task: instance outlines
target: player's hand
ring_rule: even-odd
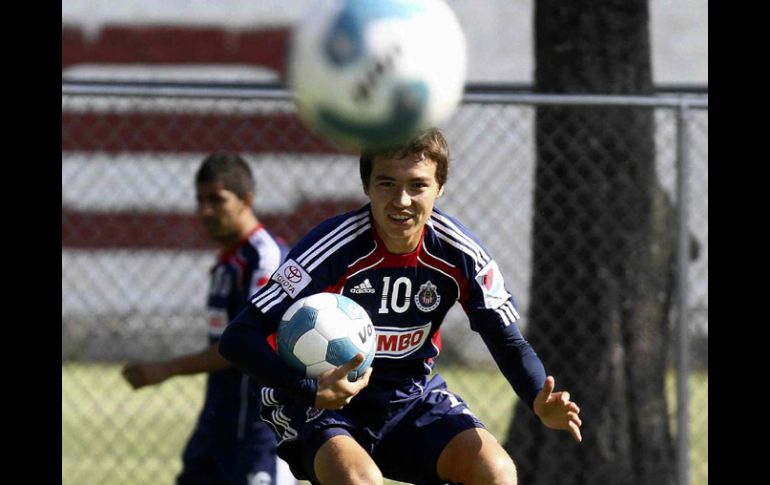
[[[372,372],[372,367],[368,368],[363,375],[353,382],[348,381],[347,375],[364,362],[365,357],[363,353],[359,353],[352,359],[346,363],[334,369],[331,369],[321,374],[318,378],[318,388],[315,403],[315,407],[321,409],[342,409],[345,405],[349,404],[353,397],[359,393],[362,389],[368,385],[369,379]]]
[[[582,423],[578,415],[580,410],[576,403],[570,401],[570,393],[565,391],[559,392],[553,392],[555,385],[555,381],[552,376],[548,376],[545,381],[544,387],[537,395],[534,402],[534,412],[547,427],[554,429],[565,430],[569,432],[577,442],[581,442],[582,438],[580,430]]]
[[[167,379],[170,375],[162,363],[129,363],[124,366],[122,370],[122,375],[135,390],[145,386],[157,384]]]

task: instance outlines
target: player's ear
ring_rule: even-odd
[[[368,184],[362,184],[362,187],[365,195],[367,196],[371,195],[369,193],[369,189]]]
[[[443,195],[444,191],[444,187],[445,186],[441,185],[438,191],[437,198],[441,197]]]
[[[244,205],[250,209],[253,208],[253,205],[255,197],[253,192],[249,191],[244,196],[242,200],[243,200]]]

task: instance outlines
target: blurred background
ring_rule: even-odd
[[[356,158],[338,151],[303,128],[283,87],[287,46],[291,25],[314,2],[306,1],[62,1],[62,483],[170,483],[180,468],[180,452],[192,428],[203,398],[204,376],[171,379],[158,387],[135,392],[120,378],[119,367],[127,360],[168,358],[204,348],[206,341],[205,302],[209,270],[217,253],[195,218],[194,171],[205,155],[219,148],[238,150],[247,158],[257,179],[256,212],[266,226],[292,244],[325,217],[363,205]],[[569,152],[572,141],[557,128],[538,140],[537,111],[542,101],[530,98],[534,81],[533,1],[477,0],[473,2],[449,1],[466,32],[469,49],[468,96],[454,117],[443,127],[452,148],[452,166],[445,194],[438,204],[477,233],[499,265],[522,314],[521,328],[530,339],[534,233],[538,200],[558,200],[558,194],[536,194],[538,158],[546,151]],[[665,401],[671,444],[665,460],[673,468],[679,414],[677,407],[678,321],[686,323],[690,399],[687,423],[690,484],[708,484],[708,9],[706,0],[649,1],[652,74],[656,94],[669,96],[649,109],[652,122],[651,148],[657,192],[674,213],[682,158],[688,159],[687,231],[692,245],[687,263],[686,306],[682,319],[673,303],[665,312]],[[517,399],[459,308],[454,308],[441,330],[445,347],[436,367],[501,441],[507,442]],[[533,343],[546,364],[568,335],[554,329],[535,334]],[[163,89],[107,95],[98,86],[163,83]],[[599,336],[601,330],[579,324],[570,330],[584,342]],[[706,96],[705,108],[684,110],[670,99],[700,99]],[[587,366],[593,356],[576,345],[569,357]],[[593,390],[585,385],[570,389],[576,401]],[[217,92],[190,95],[189,86],[217,88]],[[613,207],[600,205],[587,219],[612,213]],[[604,138],[609,154],[620,139]]]
[[[282,72],[286,37],[291,26],[315,0],[264,0],[251,2],[246,0],[168,0],[160,3],[149,0],[127,0],[119,3],[106,0],[62,0],[62,74],[64,78],[109,79],[141,78],[166,79],[190,78],[252,81],[277,80]],[[531,83],[534,78],[533,0],[447,0],[465,30],[469,52],[468,80],[472,82]],[[649,0],[649,7],[653,78],[657,85],[677,83],[705,86],[708,82],[708,2],[704,0]]]

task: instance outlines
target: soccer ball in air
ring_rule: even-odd
[[[300,117],[310,129],[345,149],[382,148],[404,141],[420,130],[441,125],[453,114],[462,96],[466,73],[466,44],[464,35],[456,16],[444,0],[328,0],[315,6],[294,28],[288,59],[288,81]]]
[[[277,332],[277,347],[279,355],[291,368],[308,377],[316,377],[325,371],[339,366],[351,360],[357,353],[362,352],[365,356],[364,362],[348,375],[348,380],[353,381],[363,374],[372,363],[376,350],[376,339],[374,327],[366,311],[352,299],[335,293],[319,293],[299,300],[290,306],[283,316]]]

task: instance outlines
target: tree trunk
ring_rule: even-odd
[[[521,485],[610,485],[664,485],[671,482],[673,457],[664,387],[667,325],[670,303],[674,241],[672,212],[655,180],[654,112],[648,108],[608,107],[538,107],[536,125],[537,157],[531,295],[526,336],[556,379],[557,390],[568,390],[581,409],[583,443],[575,443],[567,433],[546,429],[522,403],[517,404],[505,446],[517,462]],[[652,92],[647,0],[540,0],[535,5],[536,61],[536,90],[545,93],[647,94]]]

